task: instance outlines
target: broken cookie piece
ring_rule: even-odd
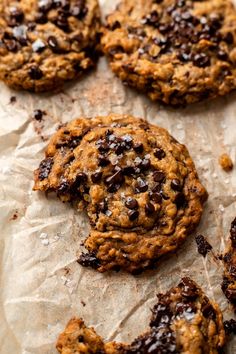
[[[224,266],[224,270],[223,281],[221,287],[226,297],[232,304],[234,308],[235,313],[236,311],[236,217],[231,224],[230,235],[230,243],[228,251],[224,254],[223,258]]]
[[[91,227],[91,231],[85,243],[88,253],[81,255],[79,262],[84,266],[90,266],[100,271],[123,269],[132,273],[136,273],[153,266],[159,257],[177,248],[200,221],[207,192],[200,182],[193,162],[185,146],[179,143],[164,129],[150,124],[144,120],[138,119],[128,115],[116,115],[112,114],[106,117],[98,117],[90,119],[80,118],[69,123],[59,129],[52,138],[46,150],[46,156],[35,172],[35,183],[34,190],[49,191],[55,191],[62,201],[74,201],[79,209],[87,211]]]
[[[149,325],[150,327],[148,331],[137,338],[130,344],[111,342],[105,343],[93,328],[87,328],[82,319],[73,318],[68,324],[63,333],[59,336],[56,347],[61,354],[70,354],[74,353],[83,354],[91,353],[118,354],[132,354],[136,353],[144,354],[148,353],[153,354],[201,354],[215,354],[219,353],[225,342],[225,332],[223,324],[222,315],[218,305],[210,301],[199,287],[188,277],[182,279],[178,286],[171,289],[165,294],[157,294],[158,301],[152,310],[152,317]]]
[[[219,163],[223,170],[225,170],[227,172],[231,171],[233,168],[233,164],[232,160],[228,154],[225,153],[221,155],[219,159]]]

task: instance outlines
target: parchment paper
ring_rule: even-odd
[[[156,292],[164,291],[173,286],[185,275],[189,275],[203,287],[209,297],[216,300],[220,305],[226,319],[234,316],[220,289],[222,267],[210,253],[205,259],[197,253],[194,235],[190,237],[176,254],[170,256],[159,265],[157,269],[135,277],[124,273],[100,274],[93,270],[81,267],[76,261],[81,241],[88,233],[88,223],[85,215],[77,213],[70,205],[62,204],[55,196],[32,192],[33,182],[32,178],[33,170],[38,167],[49,138],[59,124],[80,116],[91,116],[113,112],[133,114],[168,129],[179,141],[186,144],[195,162],[201,179],[210,194],[201,223],[196,232],[204,234],[213,246],[215,255],[224,249],[225,241],[228,237],[230,224],[236,213],[236,166],[231,174],[224,172],[217,163],[220,153],[227,152],[235,162],[236,154],[236,92],[226,97],[177,110],[164,107],[125,87],[111,72],[104,58],[100,58],[97,69],[82,79],[68,85],[59,93],[51,95],[36,95],[24,92],[15,92],[0,83],[0,259],[1,263],[0,274],[0,350],[1,354],[56,354],[55,342],[58,335],[72,316],[82,316],[87,324],[95,327],[96,331],[107,340],[129,341],[147,328],[150,315],[150,307],[156,302]],[[33,119],[33,112],[37,108],[46,112],[41,123]],[[115,1],[101,1],[103,13],[115,6]],[[236,338],[228,346],[227,353],[236,353]],[[10,103],[11,96],[16,96],[16,102]]]

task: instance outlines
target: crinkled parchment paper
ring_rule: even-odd
[[[58,125],[81,115],[90,117],[98,114],[119,113],[127,113],[146,118],[148,121],[166,128],[181,142],[186,144],[196,164],[201,180],[208,189],[209,197],[201,223],[196,232],[204,234],[213,246],[215,254],[223,250],[229,233],[230,223],[236,213],[236,168],[230,173],[225,173],[218,164],[218,158],[221,153],[228,152],[234,161],[236,156],[236,93],[211,102],[206,102],[180,110],[163,107],[130,89],[124,87],[108,68],[105,58],[101,58],[97,68],[81,80],[70,84],[57,94],[36,95],[24,92],[15,92],[0,84],[0,258],[1,262],[0,275],[0,354],[56,354],[55,345],[56,338],[71,317],[76,315],[84,318],[87,324],[95,327],[96,331],[108,340],[120,340],[129,341],[146,329],[150,316],[150,307],[156,302],[156,292],[164,291],[178,282],[181,276],[189,275],[201,285],[209,297],[218,301],[226,319],[234,315],[220,289],[222,271],[220,263],[210,254],[205,258],[197,253],[194,235],[189,238],[179,251],[163,260],[157,269],[135,277],[124,273],[100,274],[93,270],[81,267],[76,261],[81,241],[87,235],[89,230],[86,216],[77,212],[69,205],[61,203],[55,196],[32,192],[33,181],[32,174],[42,158],[49,138]],[[46,113],[40,123],[33,118],[34,109],[42,109]],[[113,1],[103,1],[103,10],[108,11],[115,5]],[[236,338],[228,346],[228,353],[236,353]],[[16,102],[10,103],[11,96],[16,96]]]

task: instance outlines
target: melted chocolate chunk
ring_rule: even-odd
[[[87,267],[91,267],[95,269],[97,269],[100,265],[100,263],[96,256],[97,255],[93,252],[89,252],[91,253],[82,253],[77,262],[83,266]]]
[[[212,247],[208,242],[203,235],[196,235],[195,239],[197,244],[199,254],[203,255],[205,257],[208,252],[212,249]]]
[[[77,0],[77,2],[72,6],[70,11],[71,15],[76,17],[81,20],[82,19],[85,17],[88,11],[88,9],[85,5],[85,0]]]
[[[43,77],[43,73],[39,67],[35,65],[34,65],[32,66],[31,66],[28,72],[29,75],[32,80],[38,80],[42,78]]]
[[[159,193],[150,193],[150,199],[156,203],[160,204],[162,201],[162,195]]]
[[[99,154],[98,161],[98,165],[102,167],[105,167],[109,165],[110,163],[109,159],[100,155]]]
[[[38,170],[39,176],[39,180],[41,181],[47,178],[48,177],[52,167],[53,163],[53,158],[49,157],[43,160],[42,160],[39,166],[39,172]]]
[[[209,301],[208,298],[205,297],[203,300],[203,302],[201,308],[202,312],[204,316],[204,317],[208,318],[215,319],[216,315],[216,313],[213,307]]]
[[[175,203],[178,209],[179,208],[185,208],[187,203],[186,200],[185,196],[184,194],[180,192],[180,193],[177,194],[175,199]]]
[[[24,18],[24,14],[22,10],[20,8],[12,7],[10,10],[11,25],[12,25],[22,22]]]
[[[182,291],[182,296],[183,296],[187,298],[194,299],[198,296],[198,290],[195,284],[189,279],[190,278],[184,277],[179,285],[181,287]]]
[[[51,50],[55,53],[61,53],[61,48],[60,48],[57,40],[55,36],[49,36],[48,39],[48,45]]]

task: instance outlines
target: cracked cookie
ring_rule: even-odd
[[[98,36],[100,28],[100,15],[97,0],[21,0],[17,1],[9,0],[3,0],[0,4],[0,77],[6,84],[15,89],[24,89],[37,92],[51,90],[60,87],[64,81],[73,79],[79,76],[86,70],[95,64],[96,56],[96,48],[98,44]]]
[[[60,128],[52,138],[46,150],[46,156],[35,172],[35,181],[34,190],[49,191],[55,191],[63,201],[75,201],[79,209],[83,209],[87,211],[91,227],[90,235],[85,242],[85,246],[89,252],[80,256],[79,263],[85,266],[91,266],[102,272],[110,269],[117,270],[121,268],[129,272],[135,273],[152,266],[160,256],[175,250],[186,237],[199,223],[207,193],[200,182],[193,162],[185,146],[177,142],[165,129],[149,124],[145,120],[137,119],[131,116],[112,114],[106,117],[98,117],[90,119],[81,118],[73,121]]]
[[[70,320],[63,333],[59,336],[56,347],[61,354],[84,353],[127,354],[138,353],[142,354],[146,353],[161,354],[167,353],[180,354],[215,354],[219,353],[225,342],[225,333],[222,319],[222,315],[218,305],[210,301],[199,287],[190,279],[186,277],[182,279],[179,285],[171,289],[165,294],[157,294],[158,301],[152,310],[152,317],[149,325],[150,327],[148,331],[136,339],[130,344],[111,342],[105,343],[93,328],[86,327],[82,319],[74,318]]]
[[[176,105],[191,103],[207,98],[211,98],[228,93],[236,87],[236,11],[230,0],[201,0],[197,1],[189,0],[123,0],[114,12],[107,17],[107,22],[102,40],[102,47],[110,62],[111,67],[115,74],[125,83],[146,93],[152,100],[160,100],[167,104]]]
[[[228,251],[224,254],[223,258],[224,266],[224,272],[223,281],[221,286],[224,293],[227,299],[233,304],[234,310],[236,313],[236,217],[231,224],[230,235],[230,245]]]

